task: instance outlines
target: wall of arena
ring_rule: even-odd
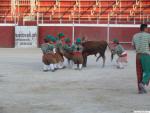
[[[74,25],[74,27],[70,26],[66,24],[66,26],[56,25],[44,25],[44,24],[38,26],[38,41],[39,45],[43,43],[43,38],[48,34],[50,34],[56,37],[59,32],[63,32],[65,35],[73,40],[73,38],[81,37],[85,36],[88,40],[97,40],[97,41],[101,40],[105,40],[110,42],[113,38],[118,38],[120,41],[125,47],[125,48],[130,49],[132,48],[131,44],[132,38],[135,33],[139,32],[139,25],[123,25],[123,27],[120,23],[120,25],[110,24],[109,27],[105,25],[101,24],[102,25],[90,25],[92,24],[86,25]],[[15,43],[15,26],[11,25],[3,26],[1,24],[0,29],[0,47],[13,48]],[[74,30],[74,35],[73,33]]]

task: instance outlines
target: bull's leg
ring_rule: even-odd
[[[103,63],[102,67],[106,66],[105,65],[106,56],[104,55],[102,56],[103,62]]]
[[[87,56],[85,55],[83,55],[83,67],[86,67],[87,61]]]
[[[68,60],[68,64],[70,67],[70,59],[66,59]]]
[[[96,60],[96,63],[98,61],[101,56],[101,55],[100,53]]]

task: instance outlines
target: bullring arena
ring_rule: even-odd
[[[0,113],[150,113],[150,104],[149,100],[150,92],[150,88],[146,87],[148,94],[138,94],[137,88],[136,67],[135,58],[136,54],[132,46],[132,39],[134,34],[138,32],[140,24],[145,23],[150,24],[150,0],[68,0],[0,0],[0,77]],[[105,54],[106,56],[106,60],[105,67],[102,67],[102,59],[101,57],[97,63],[95,55],[89,56],[87,60],[87,66],[81,70],[75,70],[68,66],[66,58],[64,62],[66,68],[57,70],[54,72],[49,71],[47,72],[43,72],[42,57],[43,54],[40,48],[41,44],[44,44],[43,39],[49,34],[56,37],[59,32],[64,32],[65,36],[69,38],[74,42],[79,37],[84,37],[90,41],[99,41],[104,40],[111,45],[113,38],[118,38],[120,42],[126,50],[128,54],[128,62],[123,69],[116,69],[116,63],[117,55],[111,62],[111,53],[108,47]]]

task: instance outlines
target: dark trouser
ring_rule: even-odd
[[[57,63],[62,62],[64,62],[64,58],[63,57],[60,53],[56,52],[55,54],[56,60],[57,58]]]
[[[136,55],[136,68],[137,76],[137,80],[138,90],[141,91],[140,86],[139,88],[139,83],[143,82],[142,81],[143,73],[141,61],[140,59],[141,55],[142,54],[138,53]]]
[[[43,54],[42,59],[43,63],[47,65],[52,64],[58,63],[57,62],[57,61],[54,54],[50,53],[45,53],[47,54]]]
[[[74,53],[73,55],[73,59],[75,64],[83,64],[83,58],[82,53]]]

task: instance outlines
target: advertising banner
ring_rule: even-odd
[[[15,29],[15,48],[34,48],[38,46],[38,42],[37,44],[38,40],[38,32],[37,34],[38,30],[37,26],[16,26]]]

